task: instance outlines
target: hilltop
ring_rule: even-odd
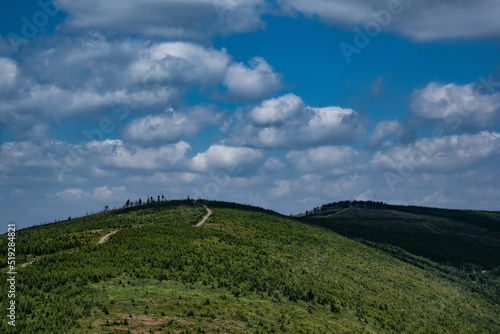
[[[486,287],[474,291],[469,283],[442,272],[440,264],[429,259],[414,263],[377,245],[353,240],[320,225],[329,225],[328,218],[290,217],[260,208],[225,202],[184,200],[159,202],[108,211],[93,215],[24,229],[17,232],[17,258],[18,320],[15,332],[3,322],[0,331],[4,333],[237,333],[429,333],[500,333],[499,304]],[[7,308],[6,294],[0,294],[2,308]],[[5,259],[0,259],[3,274],[7,271]],[[6,235],[2,235],[1,246],[6,249]],[[1,284],[4,292],[8,285],[4,279]],[[207,217],[201,226],[195,226]]]

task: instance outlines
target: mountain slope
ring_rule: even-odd
[[[201,227],[193,227],[207,213],[200,203],[184,201],[163,203],[148,207],[124,209],[18,231],[18,259],[35,262],[22,268],[18,267],[18,320],[15,332],[29,333],[123,333],[160,332],[180,333],[207,332],[239,333],[278,332],[329,333],[333,332],[398,333],[404,332],[485,333],[500,332],[499,305],[455,282],[397,259],[377,249],[346,238],[326,229],[305,224],[295,219],[257,208],[218,202],[203,202],[214,212]],[[112,231],[118,231],[102,244],[98,244],[99,239]],[[3,322],[0,331],[4,333],[14,332]],[[1,306],[7,308],[6,295],[0,295]],[[6,283],[4,279],[1,285],[5,292]],[[2,235],[2,248],[6,239]]]
[[[343,235],[353,238],[360,238],[376,242],[386,243],[400,247],[412,253],[443,263],[448,262],[460,268],[467,265],[477,267],[473,269],[490,269],[500,266],[500,233],[496,231],[496,227],[500,225],[500,215],[498,215],[498,224],[488,228],[477,225],[485,222],[484,217],[487,213],[477,212],[474,221],[465,222],[457,219],[451,219],[444,216],[433,215],[421,208],[420,213],[407,212],[406,207],[398,207],[382,210],[364,209],[352,207],[344,211],[339,211],[322,215],[308,215],[310,223],[323,226]],[[473,217],[471,212],[465,212],[469,217]],[[497,214],[489,213],[496,218]]]

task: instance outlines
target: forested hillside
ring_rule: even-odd
[[[349,239],[325,228],[263,209],[230,203],[188,200],[165,202],[124,208],[66,221],[24,229],[17,232],[17,320],[15,330],[2,320],[1,333],[317,333],[500,333],[500,308],[497,301],[481,291],[474,291],[461,281],[401,260],[384,250]],[[202,203],[214,211],[206,222],[198,228],[194,226],[207,212]],[[6,293],[1,293],[0,300],[2,309],[7,309]],[[7,235],[1,235],[1,247],[6,251]],[[117,231],[100,245],[99,240],[113,231]],[[7,281],[1,280],[2,291],[7,291]],[[2,274],[7,272],[6,263],[2,262]],[[22,268],[20,263],[30,263]]]
[[[325,227],[349,238],[382,250],[386,253],[430,271],[433,271],[450,279],[461,281],[464,286],[468,286],[471,291],[480,291],[497,302],[500,302],[500,235],[500,212],[475,211],[471,210],[457,210],[412,206],[391,205],[379,202],[363,201],[343,201],[326,204],[307,212],[302,218],[307,223]]]

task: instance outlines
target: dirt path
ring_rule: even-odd
[[[206,221],[212,213],[212,210],[206,206],[207,205],[202,204],[207,211],[207,213],[200,222],[199,222],[194,226],[198,227],[202,225],[202,224],[206,222]]]
[[[332,216],[337,215],[341,213],[350,209],[350,207],[345,209],[344,209],[340,211],[330,214],[324,217],[325,218],[331,217]]]
[[[119,231],[117,230],[115,231],[113,231],[102,237],[101,238],[98,243],[98,245],[101,244],[105,243],[109,238],[111,236],[117,232]]]
[[[36,259],[34,260],[33,260],[29,262],[21,264],[20,268],[21,267],[22,268],[27,266],[35,262],[36,261],[38,260]]]

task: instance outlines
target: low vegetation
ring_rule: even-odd
[[[427,259],[429,268],[406,261],[383,248],[351,240],[324,228],[263,209],[230,203],[204,201],[214,212],[200,228],[193,227],[207,212],[200,202],[189,200],[149,203],[56,223],[24,229],[18,232],[17,247],[18,261],[37,261],[18,270],[17,320],[15,331],[3,321],[0,327],[2,333],[298,333],[500,333],[499,305],[495,300],[457,280],[430,269],[435,263]],[[98,245],[100,237],[117,230],[106,242]],[[4,310],[7,306],[6,294],[0,294],[0,304]],[[6,235],[0,241],[2,249],[6,249]],[[3,291],[7,290],[7,282],[0,282]],[[7,272],[6,263],[1,263],[3,272]]]

